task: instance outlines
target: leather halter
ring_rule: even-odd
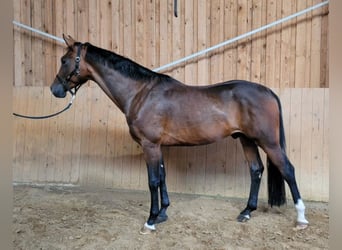
[[[74,87],[73,88],[74,90],[72,91],[72,87],[71,89],[68,83],[71,82],[76,83],[70,79],[74,76],[79,76],[80,72],[80,64],[81,56],[80,58],[81,52],[82,44],[79,44],[77,51],[77,55],[75,58],[75,67],[73,71],[64,79],[62,78],[57,74],[56,77],[60,83],[64,86],[64,88],[72,94],[72,96],[76,95],[76,93],[81,86],[81,84],[77,85]]]

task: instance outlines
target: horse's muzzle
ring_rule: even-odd
[[[67,93],[64,87],[61,83],[55,83],[57,82],[53,83],[51,87],[50,86],[51,91],[55,97],[62,98],[66,97],[66,93]]]

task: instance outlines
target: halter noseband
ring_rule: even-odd
[[[70,88],[68,83],[71,82],[76,83],[71,80],[71,78],[74,76],[79,76],[80,72],[80,64],[81,56],[80,58],[81,52],[82,44],[79,44],[77,51],[77,55],[75,58],[75,68],[65,79],[61,78],[57,73],[56,77],[60,83],[64,86],[66,90],[70,92],[72,95],[72,96],[76,95],[76,93],[81,86],[81,84],[77,85],[74,87],[74,91]]]

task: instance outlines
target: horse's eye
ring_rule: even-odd
[[[61,60],[61,64],[63,65],[66,64],[66,61],[63,57]]]

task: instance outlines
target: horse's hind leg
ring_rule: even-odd
[[[264,147],[265,153],[266,151],[267,156],[271,162],[271,164],[277,167],[287,183],[288,183],[291,193],[297,212],[297,221],[298,225],[306,225],[309,223],[305,217],[305,206],[301,198],[300,194],[295,177],[295,171],[293,166],[287,157],[285,152],[281,148],[277,146],[271,147]]]
[[[261,161],[257,146],[253,141],[244,136],[241,136],[240,139],[243,147],[244,153],[250,169],[251,181],[250,191],[249,198],[247,203],[247,207],[241,212],[237,218],[238,222],[243,222],[250,219],[251,212],[257,209],[257,204],[260,185],[262,175],[264,168],[262,161]]]

